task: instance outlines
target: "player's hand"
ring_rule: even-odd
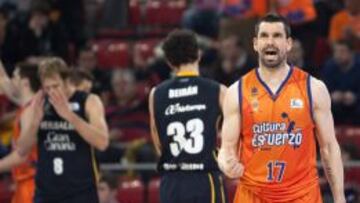
[[[31,114],[33,115],[33,119],[32,119],[35,125],[39,125],[43,118],[44,114],[44,94],[42,90],[39,90],[35,95],[33,100],[31,104],[31,108],[33,112]]]
[[[49,100],[52,105],[59,116],[68,121],[73,113],[70,108],[70,106],[67,98],[63,92],[59,90],[54,90],[50,92],[49,93]]]
[[[232,156],[220,150],[218,158],[218,164],[220,169],[224,174],[230,178],[238,178],[242,176],[244,172],[244,167],[242,163],[234,156]]]

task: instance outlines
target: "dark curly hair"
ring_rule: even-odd
[[[283,23],[285,30],[286,36],[287,38],[291,37],[291,29],[289,23],[286,18],[282,16],[275,13],[268,13],[267,15],[263,17],[256,23],[255,28],[255,36],[257,36],[259,31],[259,27],[262,22],[272,23],[276,23],[278,22]]]
[[[180,65],[185,64],[194,63],[199,57],[199,47],[197,41],[196,35],[194,32],[187,30],[175,30],[170,33],[165,40],[162,47],[163,50],[166,58],[171,65],[175,67],[179,67]]]

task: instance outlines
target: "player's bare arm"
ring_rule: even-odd
[[[220,87],[219,102],[221,110],[222,109],[224,104],[225,95],[226,95],[227,88],[226,86],[221,84]]]
[[[11,170],[12,168],[17,166],[23,163],[27,160],[27,156],[29,152],[27,148],[29,146],[25,146],[25,150],[22,146],[22,148],[18,147],[16,144],[12,147],[16,150],[14,150],[13,149],[11,153],[0,160],[0,173],[7,172]],[[25,109],[21,117],[21,127],[22,125],[24,129],[27,126],[25,125],[30,124],[30,119],[32,119],[31,115],[27,109]],[[34,145],[36,141],[36,137],[37,136],[28,134],[25,130],[21,130],[21,135],[19,136],[30,136],[32,137],[27,137],[27,144],[33,143],[31,144]],[[21,151],[19,154],[19,150]]]
[[[226,86],[221,84],[220,86],[219,101],[220,108],[223,113],[223,107],[225,96],[227,89],[227,87]],[[217,129],[218,136],[219,135],[221,135],[221,122],[223,117],[221,113],[221,116],[218,117],[216,125]]]
[[[13,167],[17,166],[26,161],[26,156],[20,156],[18,152],[14,151],[12,151],[12,152],[0,160],[0,173],[9,172]]]
[[[151,135],[154,146],[156,151],[159,156],[161,155],[161,144],[159,138],[159,137],[155,123],[154,116],[154,97],[155,89],[157,88],[153,87],[151,91],[149,97],[149,103],[150,121]]]
[[[2,61],[0,59],[0,88],[5,95],[13,102],[18,105],[21,105],[20,94],[19,96],[19,91],[13,84],[11,80],[7,74],[3,65]]]
[[[22,157],[26,157],[30,152],[32,148],[35,144],[37,140],[37,134],[39,126],[43,118],[44,112],[44,96],[42,91],[38,91],[34,98],[30,106],[24,110],[21,116],[21,127],[20,136],[16,144],[16,146],[15,151]]]
[[[97,149],[103,151],[108,147],[109,143],[109,137],[108,128],[105,120],[103,104],[98,96],[91,94],[88,97],[85,105],[85,109],[88,120],[88,122],[83,119],[73,112],[69,107],[67,99],[64,94],[60,91],[55,91],[49,93],[49,98],[50,102],[60,116],[72,124],[79,133],[84,139],[86,141]]]
[[[324,83],[312,77],[311,82],[312,93],[314,101],[314,117],[316,128],[316,133],[319,144],[322,161],[324,169],[326,176],[331,188],[334,197],[335,203],[345,203],[344,190],[344,185],[343,164],[342,164],[340,148],[335,135],[334,124],[333,117],[331,111],[331,101],[330,96],[326,87]]]
[[[222,137],[221,146],[218,157],[218,163],[220,168],[228,177],[233,178],[237,178],[242,176],[244,169],[243,165],[240,162],[237,154],[239,141],[240,129],[240,115],[238,97],[238,82],[230,87],[226,92],[224,100],[223,109],[224,119],[222,127]]]

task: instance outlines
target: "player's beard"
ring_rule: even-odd
[[[286,55],[285,54],[280,52],[280,50],[277,50],[277,53],[275,55],[269,56],[263,50],[259,57],[260,59],[260,63],[265,67],[274,69],[279,67],[283,64],[286,59]]]

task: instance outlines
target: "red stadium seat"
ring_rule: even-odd
[[[132,0],[130,1],[129,10],[129,24],[135,26],[141,24],[141,9],[138,0]]]
[[[179,1],[148,1],[147,5],[146,6],[146,15],[145,22],[146,24],[155,25],[176,25],[180,24],[183,13],[185,11],[186,7],[186,2],[182,0],[177,0]]]
[[[99,66],[102,68],[109,68],[111,69],[117,67],[124,68],[129,66],[130,60],[129,45],[127,42],[123,41],[104,39],[106,40],[100,40],[95,42],[94,47],[94,48],[97,53],[97,57]]]
[[[124,203],[143,203],[144,201],[144,187],[142,183],[139,179],[136,179],[132,180],[122,180],[118,190],[117,198],[119,202]]]
[[[12,192],[10,188],[10,184],[11,184],[9,181],[5,180],[1,180],[0,183],[0,203],[9,203],[11,202]]]
[[[149,184],[149,190],[148,203],[159,203],[160,201],[160,195],[159,191],[160,185],[160,179],[158,178],[154,178],[156,179],[152,179]]]
[[[315,48],[313,56],[314,65],[317,67],[321,67],[324,63],[327,58],[331,55],[331,49],[326,38],[317,38]]]
[[[145,39],[147,40],[142,40],[135,42],[134,47],[134,54],[138,54],[143,60],[147,61],[153,57],[154,55],[154,49],[159,42],[159,39]]]
[[[340,143],[352,143],[357,146],[360,146],[360,127],[352,126],[336,126],[336,129],[335,127],[337,137]]]
[[[146,15],[145,22],[146,24],[151,25],[161,24],[163,23],[162,18],[166,18],[166,9],[163,2],[159,1],[148,1],[147,5],[146,6]]]
[[[360,186],[360,169],[358,168],[345,168],[345,181],[348,185],[349,184]]]
[[[167,22],[167,24],[174,25],[179,25],[181,21],[183,14],[186,8],[186,2],[182,0],[177,0],[179,1],[168,1],[167,4],[167,8],[168,14],[166,19],[168,19]]]

